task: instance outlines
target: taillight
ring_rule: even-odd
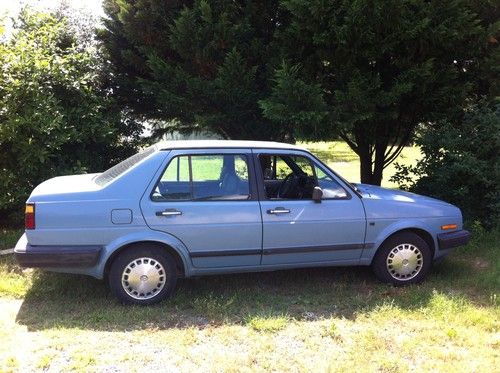
[[[27,203],[25,209],[25,229],[35,229],[35,204],[33,203]]]

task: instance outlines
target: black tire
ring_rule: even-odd
[[[125,304],[151,305],[159,302],[171,296],[175,289],[178,275],[174,258],[160,246],[145,243],[131,246],[117,256],[112,263],[110,269],[108,276],[108,280],[111,292],[120,301]],[[134,274],[134,280],[138,280],[138,286],[133,286],[130,271]],[[138,276],[141,269],[149,269],[147,273],[142,270],[143,275],[139,277]],[[147,290],[141,291],[141,286],[145,286]],[[129,279],[131,283],[127,283]]]
[[[428,273],[432,265],[432,253],[427,242],[418,235],[411,232],[402,232],[394,235],[387,239],[378,250],[372,262],[372,267],[375,274],[378,279],[383,282],[392,284],[396,286],[401,286],[418,283],[422,282]],[[408,258],[406,263],[399,261],[400,257],[395,258],[395,255],[405,255],[410,255],[412,262],[408,263]],[[404,271],[412,271],[405,275]],[[400,265],[408,267],[404,268]],[[397,267],[401,267],[400,271]]]

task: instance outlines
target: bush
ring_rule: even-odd
[[[421,148],[424,158],[414,167],[409,167],[397,165],[398,171],[392,180],[398,182],[402,188],[441,199],[456,205],[461,208],[465,219],[471,222],[478,219],[486,228],[490,228],[499,222],[500,212],[500,104],[492,104],[482,103],[474,106],[465,112],[463,120],[460,124],[455,126],[449,123],[445,123],[425,129],[416,142]],[[414,183],[412,180],[412,174],[418,178]]]
[[[129,141],[124,141],[124,136],[133,136],[121,116],[118,106],[110,99],[106,88],[104,68],[106,60],[99,54],[99,45],[90,41],[83,42],[75,29],[70,26],[68,18],[61,15],[35,12],[27,8],[22,10],[14,25],[13,34],[9,37],[0,38],[0,154],[0,214],[3,224],[17,222],[22,215],[22,206],[32,189],[43,180],[64,174],[101,171],[129,154],[132,150]]]

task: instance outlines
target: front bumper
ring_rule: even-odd
[[[102,248],[99,246],[31,246],[24,235],[18,242],[15,248],[14,253],[16,259],[19,265],[23,267],[52,268],[57,268],[92,267],[98,263]]]
[[[440,250],[445,250],[465,245],[469,242],[471,235],[467,230],[462,230],[458,231],[438,234],[437,237]]]

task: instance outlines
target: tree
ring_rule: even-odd
[[[14,24],[12,35],[0,41],[0,154],[0,198],[1,214],[4,218],[13,211],[23,212],[20,207],[34,187],[43,180],[62,174],[101,171],[130,153],[132,149],[130,140],[136,137],[138,129],[122,118],[119,107],[109,96],[106,80],[105,63],[101,57],[98,44],[81,42],[64,16],[37,12],[24,7]]]
[[[269,94],[273,69],[279,62],[278,50],[273,44],[275,30],[280,26],[278,1],[257,2],[220,0],[216,1],[105,0],[104,5],[108,19],[104,21],[105,28],[100,34],[115,68],[116,85],[114,91],[121,103],[132,110],[136,116],[152,121],[167,122],[167,128],[156,128],[156,136],[171,129],[208,129],[227,138],[262,139],[288,139],[291,134],[264,117],[258,103]]]
[[[361,182],[380,185],[384,168],[392,162],[409,142],[420,123],[432,124],[444,117],[451,119],[459,115],[472,86],[473,74],[483,57],[487,42],[487,27],[481,24],[467,1],[457,0],[442,2],[433,1],[397,0],[356,1],[284,0],[281,12],[288,15],[290,21],[277,32],[276,38],[286,64],[276,70],[272,96],[260,101],[266,117],[278,123],[289,121],[291,112],[297,118],[302,111],[312,120],[317,119],[316,123],[309,122],[306,134],[314,138],[339,134],[361,159]],[[308,93],[316,96],[300,102],[306,107],[296,107],[288,98],[296,95],[297,86],[308,87]],[[286,66],[296,66],[292,70]]]

